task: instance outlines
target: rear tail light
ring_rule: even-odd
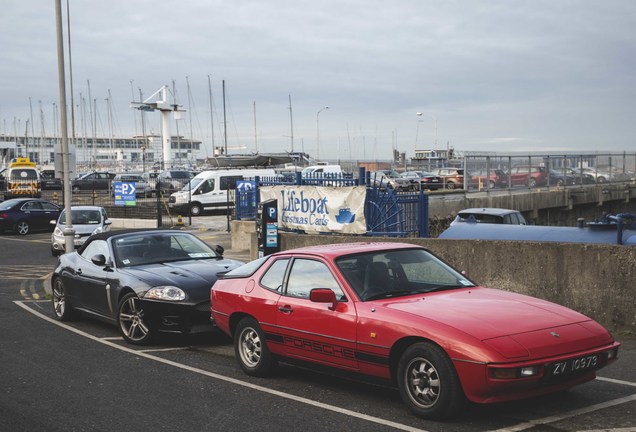
[[[9,218],[9,215],[6,213],[0,213],[0,219],[5,219]]]

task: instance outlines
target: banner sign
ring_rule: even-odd
[[[353,234],[366,234],[366,220],[364,214],[364,208],[366,192],[366,186],[342,187],[292,186],[269,186],[260,188],[260,200],[278,199],[279,228],[294,230],[303,230],[308,233],[324,233],[329,232]]]

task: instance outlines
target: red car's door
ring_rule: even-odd
[[[342,289],[325,263],[314,259],[296,258],[290,263],[291,267],[288,274],[284,295],[280,297],[278,304],[277,327],[282,334],[284,355],[291,357],[357,370],[358,366],[355,354],[356,342],[356,313],[352,300],[347,300]],[[338,300],[336,310],[330,310],[332,303],[317,303],[309,300],[309,292],[315,288],[328,288],[334,291]]]

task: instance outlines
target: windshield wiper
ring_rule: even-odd
[[[417,291],[405,290],[401,290],[397,291],[389,291],[377,294],[366,298],[365,301],[371,300],[375,300],[383,298],[389,298],[408,295],[415,294],[419,293]]]
[[[452,289],[465,288],[473,287],[476,285],[440,285],[420,291],[423,292],[434,292],[448,290]]]

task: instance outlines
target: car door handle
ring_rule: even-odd
[[[279,311],[283,312],[284,313],[289,314],[293,312],[293,308],[291,306],[285,305],[287,306],[283,306],[279,307]]]

